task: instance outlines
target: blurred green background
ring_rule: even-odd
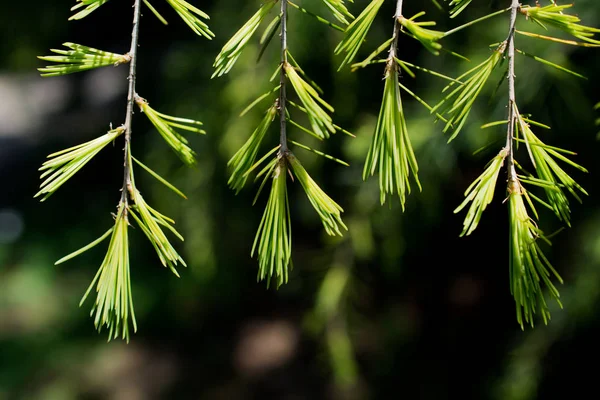
[[[227,187],[227,161],[257,125],[266,103],[241,119],[237,115],[248,103],[271,87],[268,80],[279,59],[276,41],[257,66],[257,37],[227,77],[211,80],[212,62],[224,43],[256,11],[260,1],[191,1],[211,15],[210,26],[217,36],[212,42],[195,36],[162,0],[152,2],[171,23],[163,27],[147,9],[142,20],[137,92],[161,112],[204,121],[208,135],[191,139],[200,160],[197,169],[184,168],[143,116],[134,118],[133,153],[184,191],[190,200],[181,200],[148,176],[138,172],[139,187],[151,205],[174,218],[186,241],[179,246],[189,266],[179,280],[161,266],[141,232],[131,230],[131,273],[139,330],[129,345],[96,334],[89,316],[90,300],[80,309],[77,304],[101,262],[105,245],[55,268],[54,261],[98,237],[110,227],[122,180],[122,143],[109,146],[44,204],[32,198],[40,182],[37,170],[48,154],[95,137],[124,121],[127,68],[107,68],[60,78],[41,79],[35,69],[45,65],[35,58],[68,41],[121,53],[129,48],[132,11],[130,1],[112,0],[82,21],[67,22],[73,0],[24,2],[3,2],[0,11],[0,399],[441,399],[452,398],[517,400],[571,398],[595,391],[600,321],[600,194],[596,184],[600,171],[593,104],[600,100],[598,50],[569,47],[517,36],[517,47],[571,68],[590,78],[584,81],[520,57],[517,62],[517,96],[520,109],[554,129],[539,133],[548,144],[572,149],[590,174],[572,173],[591,195],[580,205],[574,201],[572,227],[557,235],[547,253],[566,282],[560,288],[565,309],[554,308],[550,325],[523,330],[517,325],[508,280],[507,212],[501,185],[478,230],[469,238],[459,238],[464,214],[453,214],[466,189],[503,145],[504,128],[479,130],[481,124],[505,118],[506,84],[492,97],[502,71],[497,71],[473,110],[468,127],[450,146],[428,112],[409,97],[404,98],[410,133],[419,162],[423,191],[411,194],[404,214],[396,201],[392,207],[380,207],[377,178],[362,183],[362,167],[375,125],[383,87],[381,64],[356,72],[335,72],[341,59],[331,56],[342,35],[290,8],[289,48],[308,75],[323,87],[326,99],[336,108],[335,122],[357,134],[355,139],[337,134],[321,148],[350,162],[348,169],[299,149],[295,151],[315,180],[344,208],[349,234],[341,240],[324,237],[319,220],[298,185],[290,185],[294,268],[288,284],[275,291],[256,281],[257,262],[249,254],[266,199],[264,195],[252,206],[257,187],[250,185],[236,197]],[[445,53],[435,58],[409,37],[400,38],[401,58],[456,77],[489,55],[488,45],[505,39],[508,29],[507,14],[444,39],[443,45],[470,58],[471,64]],[[405,1],[405,16],[424,10],[443,31],[507,5],[509,1],[477,1],[454,21],[425,1]],[[391,35],[395,1],[386,1],[359,58],[364,57]],[[423,73],[414,79],[404,75],[403,82],[429,103],[436,103],[444,82]],[[578,0],[575,10],[587,25],[600,26],[600,3],[594,0]],[[553,215],[542,211],[540,227],[550,233],[561,227]],[[330,18],[320,0],[303,0],[301,4]],[[350,8],[357,15],[368,1],[358,0]],[[300,133],[292,130],[292,138],[313,144]],[[270,140],[276,144],[278,135],[273,129]],[[535,28],[522,19],[520,27]]]

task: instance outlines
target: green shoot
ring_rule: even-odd
[[[320,97],[316,89],[300,77],[300,76],[294,67],[287,62],[284,67],[287,76],[295,91],[302,103],[305,109],[313,131],[322,139],[329,138],[330,133],[335,133],[336,130],[333,124],[331,116],[322,107],[333,113],[334,109]]]
[[[255,163],[256,158],[262,142],[277,113],[277,108],[274,104],[267,111],[263,119],[259,125],[254,131],[243,146],[237,151],[233,157],[229,160],[228,165],[234,169],[228,181],[229,186],[238,193],[244,186],[248,177],[246,173]]]
[[[133,161],[135,162],[143,169],[165,186],[181,197],[185,199],[187,199],[187,198],[183,192],[182,192],[154,171],[140,161],[134,157],[132,156]]]
[[[301,12],[307,15],[312,17],[318,21],[336,30],[341,32],[345,32],[345,28],[333,23],[330,21],[310,11],[305,8],[300,6],[289,0],[288,0],[288,4],[293,7],[297,9]]]
[[[90,14],[98,8],[110,0],[76,0],[77,2],[71,9],[71,11],[75,11],[83,7],[85,7],[83,10],[79,11],[68,19],[71,20],[79,20],[84,18]]]
[[[177,128],[200,134],[204,134],[207,132],[197,127],[202,125],[202,123],[194,120],[174,117],[160,113],[150,107],[148,102],[137,95],[136,101],[141,111],[145,114],[167,143],[186,165],[191,166],[196,164],[195,153],[188,145],[188,140],[172,128]]]
[[[435,55],[439,55],[439,50],[443,47],[437,42],[446,35],[442,32],[424,28],[424,26],[434,26],[435,22],[431,21],[415,22],[415,19],[425,14],[425,12],[421,12],[408,19],[401,16],[398,18],[398,22],[412,34],[414,38],[420,42],[428,50]]]
[[[493,53],[489,58],[456,79],[465,83],[459,86],[451,92],[433,108],[432,113],[438,111],[440,114],[448,116],[448,120],[442,132],[446,133],[451,127],[454,131],[448,141],[452,141],[459,133],[465,125],[472,107],[475,101],[485,85],[495,68],[501,60],[506,46],[503,42]],[[445,91],[451,88],[455,84],[452,82],[443,90]]]
[[[256,31],[263,20],[270,12],[276,2],[272,0],[269,0],[263,4],[257,12],[239,29],[223,47],[217,56],[213,65],[215,69],[212,78],[221,76],[228,73],[237,61],[243,50]]]
[[[573,6],[573,4],[561,5],[552,4],[544,7],[539,6],[521,6],[520,11],[526,18],[546,29],[546,24],[554,27],[582,41],[596,45],[600,45],[600,41],[592,38],[596,33],[600,33],[600,29],[586,26],[579,24],[580,20],[577,16],[563,13],[563,11]]]
[[[104,325],[110,330],[108,340],[115,339],[120,336],[129,342],[129,330],[130,318],[135,333],[137,327],[134,310],[131,290],[128,237],[128,210],[124,204],[120,203],[107,253],[97,273],[81,301],[79,306],[83,304],[95,285],[97,296],[91,314],[94,315],[95,328],[100,332]]]
[[[516,52],[539,62],[550,67],[554,68],[558,70],[572,75],[582,79],[587,80],[587,77],[558,64],[552,62],[537,56],[528,53],[518,49],[516,49]]]
[[[49,155],[50,160],[46,161],[39,170],[44,171],[41,175],[40,179],[47,178],[41,183],[39,192],[34,197],[45,195],[40,201],[44,201],[55,192],[74,175],[80,170],[99,152],[108,144],[112,142],[125,131],[123,127],[118,127],[91,141],[57,152]]]
[[[155,210],[147,204],[137,189],[133,189],[132,194],[132,198],[135,204],[129,211],[129,213],[137,223],[148,239],[156,251],[159,258],[163,266],[167,267],[178,277],[180,276],[175,268],[179,262],[184,266],[186,266],[185,262],[173,247],[167,238],[161,227],[162,226],[168,229],[179,239],[183,242],[183,238],[172,226],[174,221]]]
[[[344,166],[349,166],[349,164],[344,161],[317,150],[315,149],[300,143],[293,140],[289,140],[289,142],[307,151],[308,151],[340,164]]]
[[[367,179],[369,175],[374,175],[377,170],[379,174],[380,198],[381,204],[385,203],[387,194],[398,194],[403,210],[405,203],[406,195],[411,192],[409,177],[411,172],[420,190],[421,187],[418,178],[418,166],[408,134],[401,98],[397,66],[392,59],[386,72],[384,94],[375,132],[367,157],[363,172],[363,180]]]
[[[287,158],[293,173],[301,184],[311,204],[319,216],[324,226],[326,233],[331,236],[339,235],[344,236],[340,228],[347,230],[346,226],[342,221],[341,216],[342,208],[335,202],[317,185],[294,155],[288,152]]]
[[[70,42],[67,42],[62,45],[72,50],[51,49],[52,52],[58,54],[58,56],[38,56],[39,59],[60,64],[56,65],[51,65],[44,68],[38,68],[42,77],[60,76],[107,66],[117,66],[124,63],[128,63],[132,58],[127,54],[123,55],[104,51]]]
[[[509,188],[510,247],[510,289],[515,301],[518,322],[523,330],[525,323],[529,323],[533,327],[534,323],[533,319],[534,313],[540,313],[546,325],[550,318],[550,312],[543,293],[541,283],[545,284],[551,295],[562,308],[559,298],[559,293],[551,280],[552,274],[562,284],[562,279],[543,253],[539,245],[540,239],[550,244],[548,239],[529,216],[523,198],[529,196],[517,181],[512,189]],[[532,205],[528,198],[530,206]]]
[[[452,8],[450,12],[451,19],[452,18],[454,18],[459,15],[462,11],[466,9],[468,5],[473,1],[471,0],[452,0],[449,4]]]
[[[148,0],[143,0],[144,3],[157,18],[162,23],[165,25],[168,25],[168,23],[164,17],[156,10]]]
[[[567,189],[580,203],[582,201],[578,193],[579,192],[587,196],[587,192],[578,184],[559,166],[555,159],[560,160],[584,172],[587,172],[584,168],[570,160],[563,155],[564,150],[547,146],[534,134],[529,125],[519,113],[515,105],[515,115],[517,115],[517,127],[525,143],[539,180],[545,184],[544,188],[548,201],[558,218],[570,226],[570,212],[569,201],[563,189]]]
[[[345,52],[346,55],[338,70],[341,70],[345,65],[349,64],[353,61],[362,45],[369,30],[379,10],[383,3],[383,0],[372,0],[371,2],[363,11],[346,29],[346,35],[342,41],[337,46],[333,52],[337,55]]]
[[[269,174],[265,177],[272,179],[272,186],[267,205],[260,223],[250,256],[254,256],[255,250],[258,255],[259,265],[258,280],[267,280],[269,286],[271,279],[275,278],[278,286],[288,282],[288,271],[291,261],[291,224],[289,206],[286,182],[288,169],[284,158],[279,158],[275,164],[269,169]]]
[[[460,236],[468,236],[476,229],[486,207],[490,204],[493,199],[497,180],[505,159],[508,154],[507,149],[502,149],[500,153],[489,163],[485,170],[468,188],[465,192],[465,199],[460,206],[455,209],[453,213],[458,213],[471,203],[463,224],[463,230]]]
[[[343,0],[322,0],[325,4],[333,13],[336,19],[343,23],[347,25],[349,23],[348,19],[352,20],[354,17],[348,10],[345,5]]]
[[[197,35],[201,35],[210,40],[215,36],[213,32],[211,32],[206,23],[201,20],[211,18],[205,13],[184,0],[166,0],[180,16],[183,20]]]

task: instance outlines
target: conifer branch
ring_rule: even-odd
[[[43,76],[56,76],[111,65],[129,63],[127,106],[124,124],[91,141],[51,154],[41,168],[43,181],[36,197],[44,195],[42,202],[86,165],[97,153],[120,136],[124,136],[124,160],[123,181],[120,198],[114,218],[114,226],[98,239],[78,250],[60,259],[57,264],[67,261],[95,247],[110,236],[110,243],[105,257],[94,279],[82,299],[81,306],[95,286],[96,299],[92,311],[96,328],[100,331],[105,325],[109,331],[109,341],[121,335],[123,339],[129,340],[129,325],[133,323],[133,331],[137,329],[134,312],[130,281],[128,228],[132,218],[139,226],[155,249],[162,264],[179,277],[175,267],[180,264],[185,266],[185,262],[170,243],[165,233],[165,228],[179,239],[184,239],[173,227],[174,221],[151,207],[142,196],[134,183],[133,161],[172,191],[185,198],[182,192],[140,161],[133,158],[131,149],[132,125],[135,103],[139,106],[166,141],[187,165],[195,163],[194,153],[187,145],[187,141],[175,128],[202,134],[201,122],[163,114],[151,108],[146,100],[136,94],[137,61],[142,1],[153,9],[147,0],[135,0],[133,6],[133,20],[130,49],[128,53],[120,55],[68,42],[64,44],[70,50],[51,50],[59,56],[38,57],[44,60],[61,64],[39,69]],[[209,18],[204,13],[183,0],[167,0],[192,28],[210,39],[212,32],[196,17]],[[83,18],[108,0],[79,0],[73,10],[88,7],[76,15],[76,19]]]
[[[280,87],[280,91],[278,105],[280,120],[280,146],[279,154],[284,155],[288,152],[287,135],[287,128],[286,107],[287,95],[286,90],[287,78],[286,67],[288,63],[287,58],[288,51],[287,48],[287,18],[288,4],[286,0],[281,0],[280,8],[281,20],[280,28],[281,50]]]
[[[515,129],[517,116],[515,114],[516,99],[515,88],[515,45],[514,41],[515,37],[517,15],[520,5],[518,0],[512,0],[510,17],[509,34],[506,43],[507,43],[506,56],[508,60],[508,89],[509,93],[507,135],[506,141],[507,157],[508,187],[510,188],[515,185],[518,180],[515,167],[513,144],[513,136]]]
[[[419,189],[422,189],[418,177],[418,165],[411,145],[402,103],[399,81],[399,67],[397,53],[397,45],[401,27],[403,0],[398,0],[394,18],[394,28],[388,56],[385,61],[386,65],[384,77],[385,83],[382,102],[376,128],[363,170],[363,181],[377,171],[379,175],[380,199],[381,204],[385,203],[387,194],[398,194],[403,210],[407,194],[411,191],[409,177],[411,173]]]
[[[267,285],[275,277],[278,286],[287,282],[289,269],[291,265],[291,229],[289,203],[287,192],[287,176],[300,182],[311,204],[317,212],[327,233],[331,235],[341,235],[346,228],[341,219],[342,208],[329,197],[312,179],[289,149],[288,142],[332,160],[347,165],[342,161],[317,150],[288,139],[288,127],[295,127],[320,139],[325,139],[338,131],[353,135],[334,124],[328,112],[334,112],[333,108],[319,96],[324,94],[320,87],[308,77],[289,51],[287,31],[288,1],[281,0],[278,14],[267,27],[260,41],[262,53],[278,29],[280,38],[280,61],[270,81],[275,80],[279,73],[279,84],[252,102],[240,115],[245,114],[257,104],[277,93],[277,98],[265,114],[261,122],[245,143],[228,162],[232,172],[228,183],[232,189],[241,190],[250,174],[258,170],[255,180],[262,179],[254,203],[267,183],[271,181],[271,192],[256,235],[251,255],[258,254],[259,267],[258,280],[267,280]],[[221,75],[229,71],[234,61],[276,1],[270,0],[229,40],[215,61],[216,75]],[[277,114],[279,114],[279,144],[256,161],[262,143]],[[290,115],[288,104],[304,113],[310,122],[312,131],[295,122]],[[325,0],[330,9],[342,12],[345,8],[343,0]],[[302,106],[288,99],[288,83],[299,99]],[[324,18],[317,17],[322,22]]]
[[[121,201],[127,208],[129,196],[128,195],[133,193],[131,185],[131,173],[132,165],[131,146],[132,124],[136,93],[135,89],[136,81],[137,53],[139,38],[139,29],[141,13],[141,0],[135,0],[134,6],[134,10],[131,46],[129,53],[128,53],[131,58],[128,80],[129,81],[128,90],[126,118],[124,126],[125,127],[124,146],[124,173]]]

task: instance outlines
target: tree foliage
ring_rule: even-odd
[[[599,29],[582,25],[579,17],[570,13],[572,4],[524,5],[514,0],[506,7],[445,32],[432,29],[437,22],[422,19],[424,11],[407,18],[404,14],[407,1],[397,0],[392,23],[392,36],[373,50],[362,62],[354,62],[364,47],[369,46],[369,33],[377,16],[383,8],[384,0],[371,0],[355,18],[352,7],[342,0],[322,0],[335,22],[311,9],[315,2],[300,5],[288,0],[266,0],[223,46],[213,62],[213,79],[229,75],[251,41],[260,43],[259,60],[269,46],[274,47],[278,37],[280,60],[274,67],[270,90],[256,99],[241,113],[242,117],[264,103],[261,122],[229,160],[229,187],[239,194],[251,176],[261,181],[255,200],[256,204],[262,189],[270,182],[268,199],[250,253],[258,258],[258,279],[282,285],[288,281],[292,262],[292,220],[288,187],[298,181],[328,236],[342,236],[348,227],[342,220],[343,209],[309,174],[293,150],[303,149],[346,166],[346,162],[292,138],[292,134],[307,134],[321,143],[337,133],[352,134],[334,123],[335,109],[320,86],[307,75],[290,51],[288,24],[289,19],[308,17],[344,33],[333,52],[341,58],[339,70],[349,67],[353,72],[383,63],[382,101],[363,170],[364,181],[377,174],[381,205],[397,194],[403,211],[412,185],[421,190],[418,161],[411,143],[411,129],[406,118],[404,93],[425,107],[431,113],[431,122],[441,121],[449,143],[464,130],[482,91],[497,74],[506,86],[507,119],[483,125],[489,129],[506,128],[506,141],[479,177],[465,190],[465,199],[454,212],[466,211],[461,237],[474,233],[488,206],[492,203],[502,169],[507,172],[503,196],[508,209],[510,290],[514,298],[518,323],[534,325],[534,315],[539,313],[546,324],[551,317],[544,290],[560,304],[558,291],[553,281],[563,281],[542,250],[550,241],[541,229],[536,204],[552,211],[560,221],[570,227],[570,196],[580,202],[587,193],[568,172],[568,168],[586,172],[585,168],[572,160],[574,152],[547,144],[533,130],[550,128],[519,110],[515,87],[517,77],[515,59],[521,54],[544,65],[582,79],[582,74],[519,49],[516,37],[584,47],[600,47]],[[125,123],[94,140],[50,155],[41,168],[43,181],[37,195],[47,199],[108,144],[124,137],[124,177],[113,227],[91,244],[58,261],[62,263],[110,238],[107,254],[84,299],[95,285],[97,296],[93,309],[96,328],[108,327],[110,337],[129,339],[130,323],[136,331],[129,271],[129,225],[134,220],[154,248],[161,263],[179,277],[176,266],[187,265],[169,241],[166,231],[183,241],[183,237],[173,228],[174,221],[147,204],[134,180],[134,166],[138,166],[183,198],[182,192],[132,155],[131,141],[134,106],[138,107],[185,165],[196,165],[196,154],[181,131],[204,134],[200,121],[166,115],[152,108],[149,102],[138,95],[135,82],[142,0],[135,0],[130,52],[118,54],[68,42],[63,45],[71,50],[50,50],[57,55],[40,57],[53,65],[39,69],[43,76],[57,76],[109,66],[130,65],[129,88]],[[506,17],[508,34],[481,51],[487,59],[454,78],[410,62],[401,40],[414,40],[435,56],[459,55],[442,44],[445,37],[489,19]],[[402,83],[402,74],[416,78],[415,70],[449,82],[433,107]],[[210,40],[215,36],[205,22],[210,16],[184,0],[165,0],[193,32]],[[70,19],[83,19],[109,0],[78,0]],[[469,7],[471,0],[453,0],[448,2],[452,19]],[[167,21],[147,0],[142,2],[162,23]],[[533,23],[545,31],[545,35],[525,30]],[[555,33],[559,31],[573,38],[565,39]],[[261,25],[264,33],[257,38]]]

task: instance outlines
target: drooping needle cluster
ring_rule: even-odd
[[[277,287],[287,282],[291,265],[292,233],[287,186],[288,177],[299,181],[313,207],[319,216],[328,235],[342,235],[346,227],[341,219],[342,208],[329,197],[310,176],[289,148],[291,144],[345,165],[342,161],[288,138],[288,125],[321,140],[327,139],[337,132],[349,133],[335,125],[331,116],[335,109],[323,99],[323,92],[306,74],[292,56],[287,45],[288,4],[330,26],[337,26],[290,1],[281,0],[279,12],[267,26],[260,40],[261,56],[279,28],[281,61],[274,76],[280,75],[278,85],[254,101],[241,115],[245,114],[259,103],[268,99],[272,101],[259,125],[228,163],[232,171],[229,186],[238,193],[242,189],[251,173],[257,171],[256,178],[262,180],[257,196],[266,184],[271,181],[270,195],[257,232],[251,255],[257,255],[259,262],[258,279],[269,282],[275,278]],[[213,76],[221,76],[229,72],[262,23],[272,11],[278,0],[268,0],[258,10],[225,45],[214,62],[215,71]],[[353,19],[342,0],[322,0],[340,22],[346,24]],[[279,120],[279,143],[257,161],[260,150],[275,119]],[[292,112],[304,115],[308,122],[308,127],[292,118]],[[290,88],[295,94],[299,102],[292,101]]]
[[[149,102],[139,96],[136,91],[136,68],[142,0],[136,0],[134,4],[134,25],[130,51],[124,54],[112,53],[73,43],[63,43],[69,50],[52,50],[57,55],[38,58],[56,64],[39,69],[43,76],[58,76],[102,67],[129,64],[129,88],[126,117],[124,124],[93,140],[50,155],[41,168],[43,181],[36,196],[43,196],[42,201],[49,197],[87,164],[105,147],[119,138],[124,137],[124,175],[120,198],[114,218],[114,226],[98,239],[58,261],[57,264],[67,261],[110,238],[107,253],[96,275],[84,296],[81,303],[93,292],[97,294],[92,311],[96,328],[100,331],[104,325],[109,330],[109,340],[120,337],[129,341],[130,325],[137,330],[134,310],[129,259],[129,227],[134,221],[153,246],[162,265],[168,268],[178,277],[177,266],[187,264],[170,243],[166,230],[182,241],[182,236],[173,228],[174,221],[150,206],[143,197],[134,180],[134,163],[177,194],[185,198],[183,193],[139,160],[133,157],[131,148],[132,120],[135,104],[145,114],[166,142],[185,164],[192,165],[196,162],[195,155],[187,140],[178,130],[204,134],[199,121],[169,116],[150,107]],[[209,18],[205,13],[183,0],[166,0],[194,32],[210,39],[213,35],[203,20]],[[78,12],[69,19],[83,19],[109,0],[79,0],[72,10]],[[161,21],[166,22],[147,0],[142,1]]]

